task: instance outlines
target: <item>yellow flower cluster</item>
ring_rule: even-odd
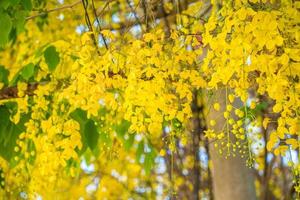
[[[256,95],[267,96],[274,101],[273,111],[280,115],[277,121],[277,130],[271,134],[267,147],[269,151],[275,148],[275,154],[287,152],[289,144],[293,150],[299,148],[299,139],[290,139],[299,137],[300,85],[296,78],[300,76],[299,50],[300,51],[299,25],[300,14],[290,1],[282,1],[279,9],[274,9],[277,3],[264,5],[270,9],[264,9],[263,2],[257,1],[250,1],[257,4],[257,8],[249,6],[249,1],[236,1],[232,3],[228,1],[220,11],[213,14],[209,21],[205,25],[205,32],[203,36],[203,42],[209,49],[203,65],[201,69],[203,73],[207,78],[208,86],[212,88],[220,88],[225,87],[233,91],[233,94],[228,94],[228,104],[233,102],[233,96],[238,97],[246,104],[249,89],[255,91]],[[240,118],[244,119],[248,117],[254,119],[254,116],[249,116],[248,111],[237,108],[236,115]],[[229,124],[230,109],[224,112],[224,117]],[[251,109],[255,109],[256,105],[253,101],[249,107]],[[264,128],[267,128],[268,122],[264,120]],[[214,105],[215,110],[219,110],[219,105]],[[237,131],[243,134],[244,130],[242,129]],[[286,141],[279,145],[279,141]]]

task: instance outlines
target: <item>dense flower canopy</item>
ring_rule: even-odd
[[[30,198],[56,199],[106,199],[153,199],[157,196],[165,197],[184,185],[192,192],[193,184],[184,180],[183,176],[175,176],[174,158],[181,156],[183,150],[187,152],[194,138],[188,133],[192,130],[190,122],[195,115],[193,107],[195,103],[202,108],[199,118],[204,131],[203,141],[214,142],[214,146],[225,157],[240,155],[246,157],[248,166],[262,170],[266,164],[261,161],[264,148],[273,156],[289,157],[288,166],[291,171],[295,191],[300,194],[299,135],[300,93],[300,3],[288,0],[276,1],[237,0],[233,1],[164,1],[128,0],[88,1],[5,0],[0,3],[0,160],[1,184],[0,195],[9,199],[26,196]],[[193,169],[195,158],[187,153],[183,159],[182,169]],[[225,107],[218,101],[217,90],[225,91]],[[166,165],[159,160],[170,161],[170,174],[160,172]],[[208,112],[221,112],[217,119],[207,119]],[[219,118],[223,118],[222,131],[214,128],[219,123]],[[261,141],[267,131],[267,136],[255,151],[253,146]],[[281,197],[274,185],[274,196]],[[207,173],[210,164],[208,160]]]

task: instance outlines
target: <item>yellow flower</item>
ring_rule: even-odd
[[[23,97],[24,96],[27,89],[27,83],[22,82],[18,82],[17,86],[18,90],[18,95],[19,97]]]
[[[217,111],[221,110],[220,109],[220,104],[218,103],[214,103],[213,108]]]
[[[227,119],[228,119],[230,115],[231,114],[227,111],[223,113],[224,118]]]
[[[216,121],[214,120],[210,120],[210,124],[211,126],[215,126],[216,125]]]
[[[265,119],[264,117],[263,124],[264,129],[267,129],[267,127],[270,121],[270,118],[266,117]]]
[[[166,152],[164,149],[163,149],[161,149],[159,153],[161,157],[162,155],[162,157],[165,156]]]
[[[255,109],[256,105],[257,104],[253,101],[251,101],[250,106],[251,109]]]

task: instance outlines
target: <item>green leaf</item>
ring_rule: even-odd
[[[20,73],[20,74],[24,79],[28,81],[34,74],[34,71],[35,67],[33,63],[30,63],[25,66],[23,68]]]
[[[9,0],[11,5],[13,6],[17,5],[20,1],[21,0]]]
[[[115,125],[114,129],[119,137],[124,137],[125,133],[127,133],[131,123],[129,121],[125,120],[123,120],[120,124],[116,125]]]
[[[262,102],[258,104],[257,105],[255,109],[255,110],[259,111],[263,111],[264,110],[268,107],[268,103],[266,102]]]
[[[109,134],[103,131],[100,131],[99,135],[100,133],[99,140],[101,145],[106,145],[107,147],[111,147],[112,145],[112,141]]]
[[[154,155],[150,152],[151,153],[147,153],[145,156],[144,164],[144,168],[146,173],[147,174],[149,175],[152,168],[153,168],[154,164],[154,159],[155,159]]]
[[[74,110],[71,114],[70,112],[70,115],[71,117],[80,123],[84,123],[87,119],[87,115],[86,111],[79,109]]]
[[[142,140],[138,145],[136,153],[136,160],[139,164],[140,162],[141,157],[144,152],[144,143]]]
[[[124,139],[124,147],[126,151],[129,151],[132,146],[134,142],[135,134],[129,134],[128,138]]]
[[[16,141],[19,135],[22,131],[15,125],[11,122],[10,122],[6,128],[5,132],[1,133],[4,134],[6,134],[6,140],[1,142],[0,145],[1,146],[0,153],[1,156],[8,161],[10,161],[13,156],[15,152],[14,153],[14,148],[16,145]]]
[[[18,82],[21,78],[21,80],[23,79],[27,80],[27,81],[37,73],[38,69],[38,67],[34,65],[31,63],[25,66],[17,72],[14,76],[10,82],[9,80],[9,86],[15,86]]]
[[[182,123],[176,118],[175,117],[172,121],[172,123],[174,130],[181,130],[182,128]]]
[[[36,147],[34,141],[32,139],[28,139],[27,144],[27,148],[29,152],[36,152]],[[33,154],[35,155],[29,157],[28,160],[28,161],[30,164],[34,164],[34,162],[36,158],[36,154]]]
[[[131,124],[130,122],[126,120],[122,120],[120,124],[114,125],[114,129],[117,134],[117,135],[122,141],[124,145],[125,150],[127,150],[128,151],[132,146],[134,142],[135,133],[128,133],[128,130]]]
[[[53,72],[56,68],[60,61],[59,54],[56,50],[57,49],[53,46],[49,46],[45,51],[44,53],[44,57],[46,62],[48,66],[49,71]]]
[[[4,132],[6,128],[7,127],[10,120],[9,119],[10,114],[8,110],[5,106],[0,106],[0,117],[1,115],[0,120],[0,143],[3,139],[4,140],[5,137]]]
[[[0,8],[3,8],[5,10],[10,6],[14,6],[18,4],[20,0],[0,0]]]
[[[80,154],[84,153],[86,151],[87,145],[86,146],[87,142],[86,143],[87,139],[85,137],[85,131],[84,133],[85,124],[87,120],[87,112],[83,110],[79,109],[76,109],[76,110],[71,113],[70,112],[70,117],[78,122],[80,125],[81,143],[82,141],[83,146],[81,150],[77,152]]]
[[[8,42],[9,34],[12,28],[12,21],[10,17],[7,13],[1,13],[0,11],[0,47],[3,46]]]
[[[97,126],[96,126],[94,121],[90,119],[85,123],[84,132],[84,133],[88,147],[93,151],[97,146],[99,135],[98,131],[97,130]]]
[[[11,2],[9,1],[11,0],[1,0],[0,3],[0,9],[1,7],[6,10],[9,6]]]
[[[0,156],[7,160],[8,161],[12,161],[12,157],[17,153],[13,151],[15,146],[16,146],[16,142],[19,135],[20,134],[25,130],[25,128],[24,124],[28,121],[29,117],[29,115],[22,115],[18,124],[14,124],[14,123],[10,121],[10,114],[9,109],[7,106],[1,105],[3,106],[0,106],[0,143]]]
[[[156,155],[157,155],[155,150],[151,144],[148,144],[148,147],[149,151],[145,153],[144,167],[146,174],[150,174],[151,170],[154,166],[155,165],[155,161]]]
[[[15,13],[15,16],[14,25],[16,29],[17,34],[18,34],[25,30],[24,26],[26,19],[27,12],[25,11],[17,11],[19,12]]]
[[[32,4],[31,0],[21,0],[21,4],[22,4],[25,10],[31,10],[32,8]]]
[[[20,72],[19,70],[18,74],[17,72],[9,83],[10,86],[15,86],[19,80],[20,78],[20,73],[19,75]]]
[[[8,70],[3,67],[5,66],[0,66],[0,82],[5,83],[3,84],[8,85],[8,79],[9,71]]]
[[[0,188],[4,189],[5,184],[1,184],[4,183],[5,183],[5,178],[4,173],[1,167],[0,169],[0,181],[1,185],[0,183]]]

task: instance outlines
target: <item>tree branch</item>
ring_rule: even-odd
[[[94,0],[92,0],[92,7],[95,19],[96,19],[97,23],[97,27],[99,31],[99,33],[102,39],[107,50],[108,50],[108,45],[106,40],[104,36],[101,32],[102,31],[100,21],[97,15],[97,12],[95,7]],[[110,4],[109,3],[108,1],[106,5]]]
[[[18,91],[17,86],[12,86],[10,87],[6,87],[0,90],[0,100],[16,98],[19,98],[18,93]],[[35,90],[37,89],[38,83],[30,83],[29,85],[28,83],[27,90],[25,92],[26,95],[31,96],[33,95]]]
[[[62,10],[66,9],[70,9],[77,5],[79,5],[81,2],[81,0],[79,0],[71,4],[66,5],[61,7],[50,9],[45,11],[32,16],[27,17],[26,20],[34,19],[34,18],[45,15],[49,13]]]
[[[123,22],[118,24],[120,26],[115,27],[111,24],[109,24],[105,26],[102,27],[102,30],[120,30],[125,29],[129,27],[132,27],[138,24],[136,20],[127,20]],[[169,24],[174,19],[177,13],[174,11],[167,14],[163,13],[161,9],[153,13],[154,18],[156,19],[160,19],[164,18],[164,20],[168,20]],[[210,5],[206,7],[197,18],[202,21],[205,21],[201,18],[204,16],[211,10],[212,6]],[[140,23],[145,24],[147,23],[147,18],[144,14],[144,16],[141,16]],[[181,14],[188,17],[195,18],[195,17],[185,14]],[[190,0],[191,3],[195,1],[196,0]]]

